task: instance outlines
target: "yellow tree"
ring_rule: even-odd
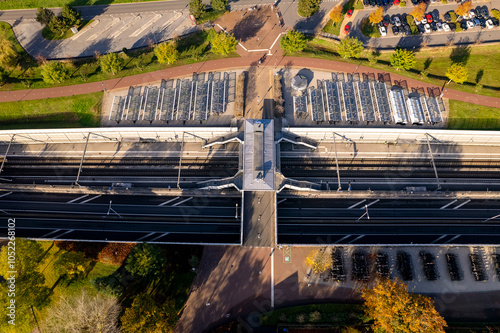
[[[370,13],[369,18],[370,23],[374,24],[378,24],[383,18],[383,9],[382,7],[378,7],[378,8]]]
[[[337,23],[341,22],[342,18],[342,6],[338,5],[334,7],[330,13],[330,18],[333,22]]]
[[[324,272],[332,267],[332,260],[330,255],[330,251],[327,249],[320,250],[315,248],[309,255],[306,259],[306,265],[311,268],[314,273],[320,274]]]
[[[467,1],[460,5],[459,5],[455,11],[456,14],[460,16],[462,16],[466,14],[471,10],[472,6],[472,5],[471,1]]]
[[[423,2],[422,2],[411,11],[410,14],[412,16],[417,20],[420,21],[423,19],[425,12],[426,8],[426,4]]]
[[[461,84],[466,81],[468,76],[468,72],[467,70],[462,64],[454,63],[447,70],[446,75],[449,79],[448,84],[450,81],[454,81],[456,83]]]
[[[7,69],[13,68],[16,64],[17,53],[13,44],[8,38],[6,34],[2,31],[0,31],[0,67]]]
[[[371,328],[375,331],[380,331],[388,333],[397,333],[401,332],[410,333],[445,333],[444,329],[447,325],[444,319],[437,311],[432,300],[428,297],[417,294],[408,293],[406,284],[396,278],[395,282],[388,279],[377,281],[373,288],[363,290],[362,295],[365,301],[364,305],[366,315],[375,320]]]

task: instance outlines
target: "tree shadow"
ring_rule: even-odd
[[[326,10],[321,8],[318,12],[311,16],[299,21],[294,25],[293,29],[298,30],[315,30],[321,23],[323,19],[326,14]]]
[[[450,58],[453,63],[461,63],[465,65],[468,61],[470,57],[471,50],[471,46],[458,46],[453,49],[450,55]]]
[[[480,82],[484,74],[484,70],[482,69],[481,69],[477,72],[475,80],[476,84]]]
[[[266,22],[262,16],[259,11],[251,11],[241,20],[235,25],[232,31],[234,37],[242,42],[244,42],[256,36],[257,34],[262,28]]]
[[[427,58],[424,63],[424,70],[427,70],[430,66],[433,60],[432,58]]]

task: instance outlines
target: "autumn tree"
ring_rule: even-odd
[[[416,60],[415,53],[411,51],[404,49],[400,48],[396,48],[395,52],[391,55],[390,61],[392,66],[397,70],[403,69],[405,70],[409,70],[415,66],[416,62]]]
[[[408,14],[415,18],[415,20],[420,21],[423,19],[425,12],[426,8],[426,4],[423,2],[421,2],[418,6],[414,7],[414,9]]]
[[[40,23],[43,26],[48,24],[53,16],[54,16],[54,13],[50,10],[46,8],[40,7],[37,10],[36,17],[36,21]]]
[[[172,41],[173,42],[168,42],[162,43],[156,46],[154,50],[154,54],[155,54],[157,58],[159,63],[163,64],[164,63],[171,64],[178,60],[179,56],[179,52],[178,52],[176,43]]]
[[[124,314],[120,317],[122,332],[126,333],[147,332],[172,332],[174,326],[178,318],[175,309],[175,305],[173,301],[169,300],[163,304],[157,304],[150,295],[144,293],[136,296],[133,301],[131,306],[125,310]]]
[[[298,3],[298,14],[303,17],[308,17],[314,15],[319,9],[319,5],[321,1],[322,0],[299,0]]]
[[[18,55],[13,43],[9,39],[4,31],[0,31],[0,67],[5,69],[9,69],[13,68],[16,64],[17,60],[17,55]]]
[[[231,35],[221,31],[221,32],[214,34],[210,42],[211,46],[213,52],[217,54],[227,55],[235,50],[238,43],[235,38]]]
[[[214,10],[219,11],[225,11],[227,6],[228,2],[227,0],[210,0],[211,6]]]
[[[281,38],[280,42],[281,48],[287,52],[291,52],[302,51],[306,46],[306,40],[304,34],[295,30],[291,30],[285,35]]]
[[[448,84],[450,81],[454,81],[456,83],[461,84],[466,81],[468,76],[468,72],[466,68],[462,64],[454,63],[447,70],[446,75],[449,79]]]
[[[166,259],[161,248],[155,245],[146,243],[141,243],[133,248],[126,261],[126,265],[125,267],[132,275],[143,278],[153,278],[161,275],[162,269],[166,263]]]
[[[110,54],[102,55],[99,60],[101,69],[104,73],[111,73],[114,75],[120,71],[124,66],[124,59],[119,55],[115,53],[108,53]]]
[[[314,273],[320,274],[324,272],[332,267],[332,260],[330,252],[328,249],[315,249],[305,259],[307,267],[311,268]]]
[[[330,19],[335,23],[340,23],[342,20],[342,10],[343,10],[342,6],[338,5],[331,10],[330,15]]]
[[[471,10],[472,6],[472,5],[471,1],[467,1],[458,6],[455,12],[457,15],[462,16],[466,14]]]
[[[348,58],[358,58],[363,50],[363,45],[361,41],[354,37],[348,37],[342,40],[341,40],[337,47],[337,51],[341,57],[345,59]]]
[[[191,0],[189,3],[189,13],[195,17],[197,19],[201,17],[205,12],[205,6],[202,2],[201,0]]]
[[[43,78],[44,82],[51,84],[58,83],[62,83],[70,77],[68,68],[61,62],[57,61],[50,61],[45,63],[42,67],[41,73]]]
[[[108,297],[98,294],[95,296],[91,296],[83,289],[79,295],[71,296],[62,295],[59,301],[48,309],[46,319],[42,322],[43,332],[62,333],[78,332],[97,333],[119,333],[118,322],[120,311],[120,306],[115,298]]]
[[[409,333],[445,333],[444,329],[447,325],[444,319],[436,310],[432,300],[428,297],[417,294],[408,293],[406,285],[399,280],[392,281],[388,279],[378,281],[373,288],[363,290],[362,295],[365,301],[364,306],[366,315],[374,320],[372,327],[375,332],[398,333],[402,332]]]
[[[90,261],[88,258],[86,258],[84,253],[80,252],[65,252],[60,256],[55,263],[56,268],[57,267],[59,274],[64,275],[71,279],[80,277],[85,272],[86,268]]]
[[[378,7],[378,8],[370,13],[369,18],[370,23],[374,24],[378,24],[383,18],[383,7]]]

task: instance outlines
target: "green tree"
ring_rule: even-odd
[[[307,266],[312,269],[314,273],[320,274],[324,272],[332,267],[332,261],[330,251],[326,249],[320,250],[315,248],[309,255],[305,260]]]
[[[306,40],[304,34],[301,33],[295,30],[291,30],[285,35],[281,38],[280,42],[281,48],[287,52],[291,52],[302,51],[306,46]]]
[[[330,18],[334,23],[338,23],[342,21],[342,11],[343,9],[341,5],[337,5],[331,10],[330,14]]]
[[[354,37],[348,37],[340,41],[337,47],[337,51],[341,57],[345,58],[343,59],[350,58],[358,58],[363,50],[363,45],[361,41]]]
[[[101,69],[104,73],[112,73],[112,75],[116,75],[124,66],[124,61],[122,57],[115,53],[111,53],[101,56],[99,60]]]
[[[211,0],[211,6],[214,10],[219,11],[225,11],[228,3],[227,0]]]
[[[162,305],[158,305],[152,298],[150,295],[144,293],[136,296],[133,301],[131,307],[127,308],[121,318],[121,328],[124,333],[149,332],[172,332],[178,318],[175,309],[174,302],[169,300]]]
[[[369,18],[370,23],[374,24],[378,24],[383,18],[383,7],[378,7],[378,8],[370,13]]]
[[[202,2],[201,0],[191,0],[189,3],[189,13],[195,17],[197,19],[201,17],[205,12],[205,6]]]
[[[457,63],[453,63],[447,70],[446,75],[449,79],[448,84],[450,81],[454,81],[456,83],[461,84],[466,81],[468,76],[468,72],[466,68],[462,65]]]
[[[43,25],[47,25],[55,14],[50,10],[46,8],[40,7],[37,10],[36,17],[36,21],[40,23],[43,27]]]
[[[54,61],[49,61],[42,66],[41,72],[44,82],[51,84],[57,83],[61,83],[69,78],[69,72],[66,66],[62,62]]]
[[[299,0],[298,5],[298,14],[303,17],[309,17],[315,14],[319,9],[319,5],[321,1],[322,0]]]
[[[52,16],[52,17],[47,26],[47,28],[55,34],[60,36],[64,34],[68,29],[68,26],[65,21],[64,18],[57,16]]]
[[[68,28],[74,25],[79,25],[81,22],[81,16],[79,12],[72,7],[66,4],[64,4],[62,8],[62,17],[64,20]]]
[[[155,245],[144,243],[135,246],[132,250],[127,259],[125,268],[133,275],[143,278],[153,278],[161,275],[162,270],[166,263],[166,259],[164,256],[162,249]]]
[[[9,69],[13,68],[17,62],[17,51],[16,51],[13,43],[9,39],[4,31],[0,31],[0,65],[2,68]]]
[[[215,34],[210,41],[211,46],[212,50],[215,54],[219,54],[226,55],[235,50],[238,43],[235,38],[231,35],[222,31]]]
[[[0,68],[0,84],[2,84],[7,80],[8,76],[7,72],[1,67]]]
[[[177,49],[177,46],[175,42],[167,42],[159,44],[155,47],[154,52],[158,60],[158,62],[162,64],[165,63],[171,64],[175,62],[179,57],[179,53]]]
[[[85,272],[87,266],[90,261],[88,258],[86,258],[84,253],[80,252],[65,252],[60,256],[55,263],[59,273],[67,276],[71,279],[73,278],[77,278]]]
[[[366,315],[374,319],[372,329],[377,332],[396,333],[404,332],[407,333],[445,333],[444,329],[447,325],[443,317],[435,309],[431,298],[417,294],[408,293],[406,285],[399,280],[393,281],[386,279],[377,282],[373,288],[363,290],[362,295],[365,301],[364,306]]]
[[[412,69],[415,65],[416,64],[416,60],[415,53],[406,49],[396,48],[395,52],[392,54],[390,60],[391,64],[395,69],[399,70],[401,69],[408,70]]]

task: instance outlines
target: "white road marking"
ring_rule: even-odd
[[[348,244],[350,244],[360,239],[366,235],[361,235],[356,238],[348,242]]]
[[[136,241],[139,241],[144,239],[156,233],[154,232],[152,232],[144,236],[137,239]]]
[[[5,193],[1,195],[0,194],[0,198],[6,196],[7,196],[13,193],[14,192],[7,192],[9,193]]]
[[[464,202],[453,208],[454,210],[458,209],[463,206],[470,202],[472,200],[468,200]]]
[[[80,202],[80,204],[84,204],[98,198],[102,196],[103,195],[97,195],[97,196],[90,198],[84,201]]]
[[[150,27],[164,15],[161,14],[156,14],[150,21],[143,25],[137,30],[128,37],[135,37],[139,35],[144,32],[144,31]]]
[[[351,209],[359,205],[360,204],[364,203],[366,200],[366,199],[363,200],[355,204],[348,207],[347,209]]]
[[[380,199],[378,199],[368,204],[363,207],[359,208],[360,209],[365,209],[365,207],[368,207],[380,201]]]
[[[441,207],[440,209],[444,209],[456,202],[459,200],[453,200],[453,201]]]
[[[169,200],[158,205],[159,206],[163,206],[167,204],[180,198],[181,197],[176,197],[176,198]]]
[[[430,243],[432,244],[436,243],[440,240],[448,236],[449,235],[442,235],[442,236],[438,238],[432,242]]]
[[[121,19],[117,17],[115,17],[112,21],[108,22],[104,27],[94,34],[85,40],[89,41],[94,40],[100,35],[103,34],[110,28],[114,25],[118,23]]]
[[[285,198],[283,199],[279,201],[278,201],[277,205],[278,205],[283,202],[287,200],[287,198]]]
[[[353,235],[347,235],[335,242],[335,244],[337,244],[345,239],[349,238],[349,237]]]
[[[39,238],[44,238],[54,233],[61,231],[61,229],[57,229],[44,235]]]
[[[189,197],[191,198],[188,198],[179,202],[176,203],[171,206],[176,206],[188,201],[192,199],[193,199],[193,197]]]
[[[52,238],[55,239],[56,239],[73,231],[75,230],[69,230],[55,237]]]
[[[89,194],[85,194],[87,195],[84,195],[80,197],[74,199],[67,202],[68,204],[71,203],[75,202],[79,200],[89,196]]]
[[[167,232],[160,235],[161,236],[156,237],[150,241],[154,241],[165,236],[169,234],[169,232]]]
[[[456,236],[445,242],[445,243],[449,243],[453,241],[462,235],[456,235]]]
[[[141,19],[141,17],[139,16],[135,16],[131,21],[124,25],[118,30],[113,33],[110,37],[112,38],[116,38],[117,37],[126,30],[130,28],[137,20]]]

